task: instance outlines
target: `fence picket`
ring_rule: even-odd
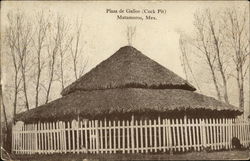
[[[176,120],[177,134],[177,147],[179,152],[181,148],[180,145],[181,147],[180,142],[179,128],[180,127],[179,124],[180,126],[179,121],[177,118]]]
[[[91,122],[92,126],[91,130],[92,128],[91,132],[92,130],[92,143],[93,153],[94,153],[98,152],[96,150],[96,141],[97,139],[95,131],[95,124],[93,119]]]
[[[180,131],[180,136],[181,134],[180,139],[180,144],[182,151],[185,151],[184,139],[183,132],[184,134],[183,129],[183,124],[182,119],[178,120],[180,121],[180,129],[179,127]]]
[[[106,119],[104,121],[104,127],[102,121],[97,120],[64,122],[60,121],[52,122],[25,124],[21,126],[13,125],[12,132],[12,151],[16,154],[47,154],[68,152],[77,153],[87,153],[88,151],[91,153],[116,153],[120,151],[123,153],[143,153],[163,151],[170,150],[187,151],[192,148],[198,151],[206,147],[211,147],[212,150],[228,149],[232,147],[231,141],[233,136],[239,138],[244,147],[248,146],[250,142],[250,125],[249,120],[245,120],[241,118],[233,119],[218,118],[210,119],[191,119],[184,117],[184,119],[161,119],[159,116],[158,119],[150,120],[133,120],[122,121],[122,127],[120,121],[108,121],[108,127]]]
[[[163,127],[162,125],[163,133],[163,152],[166,152],[166,119],[163,119]]]
[[[125,152],[125,147],[126,149],[125,144],[125,136],[126,138],[125,133],[125,122],[123,119],[122,124],[122,148],[123,146],[122,151],[123,149],[122,153],[124,154]]]
[[[156,147],[159,147],[159,150],[162,150],[162,145],[161,132],[161,119],[162,118],[158,117],[158,146]]]
[[[129,121],[127,121],[127,127],[126,125],[127,129],[127,153],[130,153],[130,132],[129,128],[130,130],[129,125]]]
[[[143,137],[144,139],[143,132],[143,123],[141,119],[139,125],[140,123],[140,150],[142,154],[144,152],[143,148],[144,150],[144,146],[143,143],[144,145],[143,140],[144,140]]]
[[[118,120],[118,137],[117,135],[118,139],[118,149],[120,152],[121,148],[121,137],[120,133],[121,129],[120,120]]]
[[[134,133],[136,133],[135,137],[136,135],[135,139],[136,137],[135,141],[136,139],[136,144],[135,149],[136,147],[136,152],[139,153],[139,144],[138,146],[139,142],[138,131],[138,123],[136,119],[135,124],[135,128],[136,132]]]
[[[148,138],[147,140],[148,136],[148,127],[147,120],[144,120],[144,124],[145,136],[146,140],[145,138],[145,147],[146,151],[145,149],[146,153],[148,153]]]
[[[116,124],[114,120],[113,123],[113,127],[112,125],[113,129],[113,152],[116,153],[116,149],[117,151],[116,146]]]
[[[101,153],[105,152],[103,150],[104,147],[103,144],[103,124],[101,119],[100,124],[100,149]]]
[[[131,123],[130,130],[131,128],[131,143],[132,153],[136,152],[135,151],[135,147],[134,134],[134,117],[132,114],[132,119],[130,123]]]
[[[225,120],[223,117],[222,122],[222,139],[223,143],[221,144],[223,144],[223,148],[227,149],[226,148],[226,134],[225,136],[226,132],[226,129],[225,131],[226,125],[225,127],[226,123],[225,125]]]
[[[80,136],[80,142],[79,145],[80,143],[79,147],[79,151],[82,152],[83,152],[84,148],[83,150],[83,122],[81,119],[80,124],[80,129],[79,127]]]
[[[206,139],[207,148],[208,146],[211,150],[211,125],[210,127],[211,124],[209,119],[207,117],[205,121],[206,130],[206,134],[207,140]]]
[[[184,134],[183,134],[185,137],[185,144],[184,145],[186,149],[187,152],[189,148],[188,144],[189,146],[188,141],[188,134],[187,123],[187,119],[185,115],[184,120]]]
[[[171,123],[170,126],[172,124],[171,128],[172,126],[172,131],[173,143],[173,147],[176,152],[177,148],[177,140],[176,136],[177,132],[177,123],[176,125],[175,119],[171,119]]]
[[[154,118],[154,126],[153,124],[154,130],[154,149],[156,153],[157,151],[157,136],[156,132],[157,128],[156,120]]]
[[[193,137],[192,128],[191,121],[188,117],[187,122],[188,125],[190,125],[186,127],[188,127],[189,137],[189,143],[188,144],[190,148],[190,150],[193,146],[192,135]]]
[[[100,145],[99,140],[99,135],[98,126],[98,122],[99,121],[95,120],[95,126],[96,140],[96,153],[99,154],[99,143]]]
[[[93,142],[93,125],[91,120],[88,121],[89,129],[88,127],[89,133],[89,144],[90,142],[89,149],[90,153],[94,153],[94,149],[93,145],[94,147]]]
[[[151,120],[149,120],[149,136],[150,142],[149,147],[150,145],[150,151],[152,152],[153,151],[152,138],[152,127]]]
[[[219,136],[220,140],[219,143],[220,141],[220,149],[224,148],[223,147],[223,141],[222,134],[223,130],[222,125],[223,123],[221,117],[219,120],[220,134],[220,138]]]
[[[108,145],[107,138],[107,122],[105,118],[104,123],[104,128],[105,126],[104,130],[105,129],[104,133],[105,131],[105,149],[106,151],[104,152],[108,153],[108,148],[107,143]]]
[[[79,141],[80,141],[79,134],[79,122],[80,124],[79,120],[77,120],[76,125],[76,151],[79,155],[80,146],[78,145],[80,144]]]

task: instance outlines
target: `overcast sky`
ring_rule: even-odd
[[[3,26],[7,15],[6,14],[10,10],[23,10],[27,13],[33,13],[43,9],[45,12],[60,13],[72,20],[77,17],[81,18],[83,25],[83,32],[84,38],[87,42],[84,48],[86,54],[90,55],[90,63],[88,66],[88,70],[92,68],[97,64],[111,55],[121,47],[127,45],[126,34],[127,25],[137,26],[135,40],[132,45],[151,58],[180,75],[184,76],[179,57],[180,57],[180,51],[178,46],[179,34],[175,31],[181,30],[188,32],[193,28],[193,13],[198,9],[210,7],[217,9],[221,7],[229,7],[241,4],[245,5],[249,2],[225,2],[227,1],[218,2],[214,1],[210,2],[202,2],[194,1],[189,2],[185,1],[181,2],[82,2],[77,1],[75,2],[61,2],[63,1],[49,2],[36,1],[30,2],[26,1],[18,2],[8,1],[10,2],[3,1],[1,9],[1,21]],[[146,9],[165,9],[167,14],[155,14],[158,19],[156,20],[117,20],[117,14],[107,14],[105,9],[135,9],[139,10]],[[123,14],[126,15],[134,15],[132,14]]]
[[[83,28],[83,38],[86,42],[84,49],[84,54],[87,54],[89,58],[89,63],[87,67],[87,71],[94,67],[99,63],[109,57],[121,47],[127,45],[126,29],[128,25],[136,26],[136,34],[133,46],[149,57],[176,73],[184,78],[184,75],[180,60],[179,39],[179,35],[176,31],[183,31],[189,34],[193,29],[193,13],[199,9],[210,8],[213,10],[220,9],[226,7],[240,7],[248,5],[248,2],[222,1],[201,2],[197,1],[167,2],[93,2],[81,1],[69,2],[57,1],[53,2],[33,1],[32,2],[26,1],[19,2],[11,1],[3,1],[1,4],[1,31],[3,31],[6,21],[6,15],[10,10],[14,11],[19,10],[23,11],[28,15],[36,12],[42,10],[46,13],[57,13],[65,15],[66,18],[73,21],[76,17],[80,18]],[[132,9],[141,10],[145,9],[158,11],[156,10],[161,9],[166,10],[166,14],[148,14],[156,17],[158,20],[117,20],[117,14],[106,13],[107,9],[117,10],[124,9]],[[10,61],[3,58],[3,83],[7,79],[5,70]],[[136,15],[140,16],[142,14],[122,14],[131,16]]]

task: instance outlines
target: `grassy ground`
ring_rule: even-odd
[[[90,161],[111,160],[233,160],[249,160],[250,158],[250,150],[239,151],[233,150],[235,151],[231,151],[209,152],[194,152],[169,155],[171,154],[64,154],[42,155],[36,155],[16,156],[12,156],[13,160],[18,161],[18,160],[23,161]]]

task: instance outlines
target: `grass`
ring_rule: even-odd
[[[250,150],[239,151],[237,150],[232,150],[234,151],[201,152],[193,152],[177,154],[169,155],[171,154],[116,154],[62,154],[40,155],[22,155],[12,156],[13,160],[16,161],[70,161],[90,161],[111,160],[233,160],[249,160],[250,158]]]

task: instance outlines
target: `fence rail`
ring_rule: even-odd
[[[99,121],[101,120],[81,121],[64,122],[60,121],[47,123],[25,124],[20,122],[13,126],[12,137],[12,152],[19,154],[30,154],[75,153],[146,153],[155,152],[178,151],[189,151],[191,150],[200,151],[207,147],[212,150],[227,149],[233,148],[232,147],[231,139],[236,136],[244,147],[248,147],[250,143],[250,124],[249,120],[237,119],[162,119],[160,118],[153,120],[149,120],[113,121]]]

